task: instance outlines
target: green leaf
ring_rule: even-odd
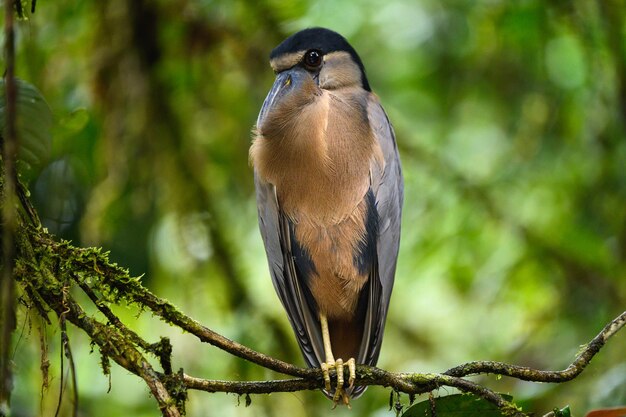
[[[561,409],[555,408],[553,411],[555,417],[571,417],[571,413],[569,405]]]
[[[501,417],[505,415],[494,405],[483,399],[470,394],[454,394],[433,399],[437,417]],[[401,417],[431,417],[431,399],[412,405]],[[502,395],[506,400],[511,401],[513,397],[506,395]]]
[[[41,168],[50,157],[52,137],[50,131],[52,126],[53,118],[50,108],[41,93],[30,83],[16,78],[17,89],[16,106],[17,116],[16,125],[19,143],[19,149],[18,160],[20,161],[19,168],[22,173]],[[0,122],[1,134],[4,135],[6,115],[6,100],[5,79],[0,79]]]

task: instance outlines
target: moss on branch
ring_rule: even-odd
[[[320,369],[305,369],[270,357],[226,338],[187,316],[167,300],[158,297],[142,285],[140,277],[132,277],[127,270],[109,261],[107,253],[98,248],[79,248],[66,241],[58,241],[40,226],[35,211],[22,193],[19,198],[22,205],[16,238],[16,251],[17,255],[14,278],[23,290],[23,294],[45,320],[51,311],[84,331],[101,352],[103,373],[109,374],[109,359],[143,379],[149,387],[164,417],[183,415],[188,389],[212,392],[230,392],[242,395],[319,389],[324,386]],[[572,379],[579,375],[605,343],[625,325],[626,317],[625,311],[608,325],[592,340],[587,344],[572,364],[563,371],[544,371],[496,362],[473,362],[457,366],[443,373],[393,373],[378,368],[361,365],[357,366],[357,385],[377,385],[413,395],[429,392],[444,386],[453,387],[483,398],[499,407],[505,415],[520,416],[524,415],[519,408],[500,395],[465,378],[480,373],[508,376],[529,381],[546,382],[560,382]],[[110,309],[107,305],[124,303],[142,310],[149,310],[162,320],[194,335],[202,342],[211,344],[234,355],[275,371],[296,378],[270,381],[227,381],[204,379],[187,375],[181,370],[174,374],[171,363],[172,347],[167,338],[161,338],[158,342],[150,343],[126,326]],[[72,287],[85,293],[107,321],[90,316],[72,295]],[[159,360],[162,370],[156,371],[141,351],[151,354]]]

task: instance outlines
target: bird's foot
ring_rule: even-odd
[[[351,389],[354,385],[356,377],[356,367],[354,358],[351,358],[344,363],[342,359],[338,359],[332,362],[322,363],[321,366],[325,383],[325,387],[326,391],[331,391],[330,369],[335,369],[337,377],[337,384],[333,400],[334,404],[333,409],[337,406],[340,401],[350,409],[350,398],[344,388],[345,381],[344,380],[344,366],[347,366],[349,371],[348,389]]]
[[[335,363],[333,360],[332,362],[328,361],[330,362],[325,362],[321,363],[321,367],[325,384],[325,388],[327,392],[331,390],[331,383],[329,371],[335,368]]]
[[[354,386],[354,385],[356,378],[356,365],[355,360],[354,358],[350,358],[346,363],[348,366],[349,372],[349,376],[348,385],[351,390]]]
[[[344,368],[342,359],[337,359],[335,365],[336,372],[337,378],[337,385],[333,399],[334,407],[336,407],[340,399],[344,397],[344,392],[343,388],[344,382]]]

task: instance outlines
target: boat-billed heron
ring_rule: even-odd
[[[340,400],[346,404],[365,390],[365,386],[355,386],[355,364],[375,365],[379,356],[396,266],[399,244],[403,181],[393,129],[376,95],[371,92],[362,61],[348,42],[339,34],[323,28],[310,28],[291,35],[270,53],[270,64],[277,77],[262,106],[256,125],[250,156],[254,169],[259,222],[275,289],[287,313],[307,365],[322,368],[325,382],[325,394],[337,404]],[[331,387],[329,369],[336,369],[337,386]],[[349,368],[349,380],[344,385],[344,367]]]

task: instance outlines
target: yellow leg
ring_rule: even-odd
[[[332,352],[329,331],[327,318],[324,313],[320,313],[320,319],[322,331],[322,335],[324,347],[326,363],[335,365],[334,364],[335,361]]]
[[[323,372],[323,376],[325,383],[325,390],[331,391],[331,384],[329,372],[332,368],[336,369],[337,379],[337,386],[333,397],[333,401],[336,406],[341,399],[349,408],[349,397],[344,390],[344,363],[342,359],[335,359],[333,355],[329,331],[327,318],[324,314],[320,313],[320,320],[325,357],[325,361],[320,365]],[[355,365],[355,361],[353,357],[345,362],[349,370],[349,388],[353,387],[356,376]]]
[[[331,383],[329,374],[329,370],[335,367],[335,361],[332,352],[329,333],[327,318],[324,314],[320,313],[320,319],[322,334],[325,356],[325,362],[322,363],[321,366],[325,383],[325,387],[328,392],[331,388]]]

